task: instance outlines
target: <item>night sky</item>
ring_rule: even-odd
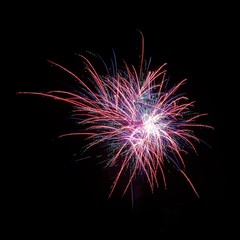
[[[44,234],[49,230],[53,233],[59,233],[65,230],[76,233],[79,238],[84,233],[91,234],[95,233],[104,236],[128,236],[127,230],[136,236],[157,236],[161,234],[189,233],[193,234],[230,232],[228,222],[230,190],[229,191],[226,146],[221,137],[227,132],[224,126],[227,120],[221,109],[226,105],[222,92],[228,92],[228,88],[219,83],[226,79],[225,64],[225,55],[229,46],[222,38],[230,32],[222,13],[223,9],[217,9],[204,6],[165,6],[160,2],[158,6],[145,4],[133,7],[113,3],[108,10],[106,6],[63,6],[65,5],[31,7],[25,18],[15,22],[13,36],[17,43],[14,47],[15,54],[12,60],[17,74],[14,91],[43,91],[59,89],[70,91],[78,86],[66,73],[51,65],[47,60],[55,61],[83,76],[82,61],[77,55],[89,52],[100,55],[110,64],[113,48],[120,65],[123,58],[130,64],[138,65],[141,43],[141,39],[138,30],[142,31],[145,39],[145,57],[152,60],[149,68],[153,70],[167,61],[167,71],[173,84],[187,77],[187,83],[179,91],[183,91],[191,99],[196,101],[195,108],[198,112],[210,114],[200,119],[202,122],[213,126],[215,130],[207,129],[196,129],[196,135],[206,142],[195,145],[199,154],[190,153],[186,160],[186,172],[199,193],[200,198],[196,197],[186,180],[172,168],[167,174],[167,191],[160,185],[153,194],[141,177],[133,184],[133,200],[130,192],[121,198],[121,183],[109,200],[108,195],[113,178],[114,170],[106,169],[99,163],[106,153],[100,146],[87,153],[88,159],[81,160],[81,151],[87,141],[82,137],[57,138],[59,135],[76,130],[78,127],[70,115],[71,107],[64,103],[33,95],[14,95],[16,101],[14,110],[16,127],[13,150],[16,155],[12,172],[16,179],[14,183],[14,203],[19,221],[23,221],[35,234]],[[109,234],[112,229],[115,235]]]

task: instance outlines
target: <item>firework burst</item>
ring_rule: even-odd
[[[107,168],[121,165],[110,190],[109,197],[111,196],[120,178],[125,171],[129,171],[130,174],[126,185],[123,192],[125,194],[135,177],[140,173],[145,176],[152,192],[154,192],[154,188],[159,186],[159,172],[163,186],[167,185],[165,177],[165,162],[171,163],[185,178],[197,196],[199,195],[189,178],[185,172],[185,168],[184,155],[191,150],[196,152],[195,143],[199,143],[201,140],[194,135],[193,128],[198,127],[211,128],[211,126],[198,123],[198,119],[207,114],[200,114],[193,112],[194,102],[190,101],[185,95],[176,93],[179,89],[186,81],[185,79],[168,89],[167,87],[166,64],[162,65],[155,70],[149,70],[149,63],[144,60],[144,39],[141,32],[142,40],[142,50],[139,67],[137,68],[123,61],[124,69],[118,69],[117,64],[113,64],[113,68],[108,68],[105,63],[106,75],[99,74],[96,69],[88,59],[84,55],[79,55],[83,60],[87,74],[86,79],[91,79],[91,84],[79,77],[71,71],[58,63],[49,60],[49,62],[71,75],[80,85],[82,91],[77,93],[67,91],[59,90],[50,91],[45,93],[41,92],[21,92],[21,94],[35,94],[66,102],[73,107],[72,113],[84,128],[78,132],[69,133],[60,136],[85,135],[90,140],[90,144],[86,148],[88,149],[96,145],[102,144],[107,145],[112,153],[106,163]]]

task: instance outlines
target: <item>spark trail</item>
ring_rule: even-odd
[[[190,151],[196,151],[195,144],[200,142],[201,140],[195,136],[193,130],[195,127],[212,128],[211,126],[199,123],[197,119],[208,114],[198,114],[193,111],[194,102],[189,100],[184,94],[178,94],[178,90],[186,82],[186,78],[170,88],[167,88],[166,66],[165,62],[155,70],[149,70],[149,65],[144,58],[144,37],[140,31],[142,39],[142,49],[139,68],[129,65],[123,60],[124,69],[119,70],[116,61],[112,68],[108,68],[105,63],[106,75],[100,75],[89,59],[82,55],[78,55],[83,59],[87,73],[86,79],[82,79],[68,69],[56,62],[48,61],[52,64],[66,72],[78,82],[81,87],[82,91],[77,93],[61,90],[57,90],[46,92],[20,92],[20,94],[35,94],[66,102],[73,107],[72,114],[84,128],[76,132],[61,135],[60,137],[78,135],[85,135],[87,139],[91,142],[86,148],[88,149],[94,146],[103,144],[108,146],[113,155],[106,162],[106,167],[112,167],[120,164],[120,167],[110,190],[109,197],[112,195],[120,179],[125,171],[129,171],[130,175],[126,185],[124,188],[123,195],[126,193],[135,177],[140,174],[145,176],[152,192],[154,192],[155,187],[159,187],[160,180],[166,189],[167,184],[165,173],[165,162],[170,163],[184,176],[198,198],[199,195],[193,184],[185,172],[185,165],[184,156]],[[91,78],[91,85],[87,83]],[[159,172],[161,176],[161,181],[159,178]]]

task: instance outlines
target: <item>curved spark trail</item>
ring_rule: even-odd
[[[107,74],[103,76],[99,74],[92,64],[85,56],[79,55],[83,60],[87,73],[87,77],[91,79],[91,85],[88,85],[85,80],[77,76],[72,71],[57,63],[49,60],[49,62],[71,75],[80,84],[82,91],[77,93],[60,90],[49,91],[45,93],[41,92],[19,92],[22,94],[35,94],[66,102],[72,106],[73,110],[72,114],[79,120],[78,123],[84,125],[86,130],[77,132],[65,134],[61,136],[84,135],[92,141],[87,147],[87,149],[100,144],[107,143],[113,154],[108,160],[106,166],[111,167],[120,164],[120,168],[116,176],[110,191],[109,197],[111,196],[124,171],[130,171],[130,176],[122,194],[125,194],[137,174],[144,174],[153,193],[155,187],[159,186],[158,172],[160,172],[163,185],[167,186],[164,170],[166,161],[171,163],[185,178],[190,185],[196,195],[199,196],[194,186],[185,172],[185,167],[184,156],[190,149],[196,152],[195,143],[201,142],[194,134],[192,129],[196,127],[213,128],[207,125],[198,123],[197,120],[207,114],[196,114],[191,110],[194,106],[194,102],[190,101],[187,97],[182,94],[177,94],[178,89],[187,81],[184,79],[170,89],[166,88],[166,64],[161,65],[155,70],[149,71],[149,65],[144,60],[144,39],[141,32],[142,40],[142,51],[139,69],[124,62],[124,70],[119,70],[116,65],[112,71],[106,65]]]

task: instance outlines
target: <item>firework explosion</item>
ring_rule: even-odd
[[[61,135],[61,137],[75,135],[85,135],[91,142],[86,148],[88,149],[96,145],[102,144],[109,146],[112,155],[106,162],[107,167],[120,166],[119,170],[117,174],[110,190],[109,197],[111,196],[120,178],[126,170],[130,172],[129,178],[123,192],[124,195],[135,177],[140,174],[145,176],[153,193],[154,188],[159,186],[159,172],[161,176],[161,181],[166,189],[165,169],[165,162],[171,163],[185,178],[197,196],[199,195],[189,178],[185,172],[185,167],[184,156],[190,149],[196,151],[194,144],[201,142],[193,133],[193,127],[198,127],[211,128],[211,126],[197,123],[196,119],[207,114],[196,114],[191,109],[195,104],[182,94],[177,94],[178,89],[187,81],[183,80],[168,90],[166,86],[167,81],[165,63],[153,71],[149,71],[149,63],[147,64],[144,58],[144,39],[141,32],[142,40],[142,50],[139,68],[137,68],[124,62],[124,69],[120,71],[115,63],[111,69],[105,64],[107,75],[100,75],[92,64],[85,56],[79,55],[83,60],[87,73],[87,78],[91,80],[91,85],[60,64],[50,61],[49,62],[63,70],[72,76],[80,84],[82,91],[77,93],[59,90],[50,91],[45,93],[41,92],[19,92],[22,94],[34,94],[48,97],[58,100],[66,102],[73,107],[72,114],[78,119],[78,123],[85,127],[77,132]]]

